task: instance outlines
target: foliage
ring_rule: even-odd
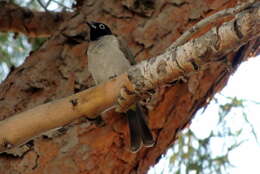
[[[28,56],[30,49],[31,51],[31,47],[30,45],[27,41],[25,36],[23,35],[17,35],[13,33],[0,33],[0,81],[1,81],[5,78],[8,73],[10,68],[18,66],[23,62],[26,56]]]

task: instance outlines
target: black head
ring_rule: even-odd
[[[103,36],[108,35],[112,35],[112,33],[109,27],[106,25],[102,23],[94,22],[87,22],[87,23],[90,28],[90,40],[93,41],[97,40],[98,39]]]

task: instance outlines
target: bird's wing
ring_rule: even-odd
[[[136,63],[135,58],[133,54],[127,44],[125,40],[122,36],[118,36],[118,38],[120,49],[124,54],[125,56],[129,61],[131,65],[135,65]]]

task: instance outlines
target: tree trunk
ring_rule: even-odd
[[[53,26],[58,32],[49,31],[50,28],[39,30],[38,36],[45,36],[52,35],[39,50],[31,53],[23,64],[10,73],[8,77],[0,86],[0,119],[3,120],[17,113],[27,110],[44,103],[70,95],[93,86],[93,81],[87,69],[87,58],[86,53],[88,45],[87,39],[88,37],[86,21],[100,21],[109,25],[114,33],[123,37],[127,40],[129,47],[135,55],[138,61],[150,58],[164,52],[182,33],[202,19],[222,9],[234,7],[238,1],[234,0],[203,1],[199,0],[193,1],[189,0],[183,1],[153,1],[149,0],[143,1],[124,0],[107,2],[100,0],[84,2],[77,7],[78,13],[65,15],[69,19],[60,25],[59,29]],[[51,173],[55,174],[64,173],[72,174],[83,173],[146,173],[150,166],[156,163],[160,157],[175,140],[178,132],[190,124],[192,118],[197,110],[207,105],[216,92],[220,91],[226,84],[227,80],[241,62],[245,60],[252,53],[259,52],[259,39],[254,39],[238,49],[226,55],[222,55],[222,59],[203,66],[198,72],[193,74],[183,81],[178,83],[173,86],[160,88],[160,93],[156,98],[157,104],[149,113],[149,125],[156,140],[156,145],[151,148],[143,148],[139,153],[130,153],[129,148],[129,135],[125,118],[111,110],[102,115],[106,124],[101,128],[84,119],[79,119],[61,129],[57,132],[36,137],[25,145],[12,151],[0,154],[0,174],[17,173],[32,174]],[[37,32],[29,32],[34,23],[33,17],[25,32],[17,26],[7,27],[0,27],[0,31],[16,31],[37,37]],[[202,28],[193,38],[197,37],[203,34],[213,26],[232,19],[232,17],[226,17]],[[24,20],[13,16],[1,20],[13,20],[12,25],[17,20]],[[23,16],[25,21],[35,13],[29,13],[32,14]],[[17,22],[18,26],[24,22]],[[49,23],[50,26],[56,23]]]

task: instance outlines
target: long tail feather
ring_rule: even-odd
[[[128,110],[126,114],[127,116],[129,129],[130,135],[130,140],[131,152],[138,152],[136,151],[140,150],[142,143],[141,137],[139,124],[138,121],[139,121],[137,117],[136,112],[132,110]]]
[[[152,134],[145,120],[145,116],[144,112],[141,107],[139,103],[137,103],[136,106],[136,112],[138,121],[137,121],[139,125],[140,129],[141,136],[143,143],[145,147],[151,147],[153,146],[155,142],[153,138]]]

